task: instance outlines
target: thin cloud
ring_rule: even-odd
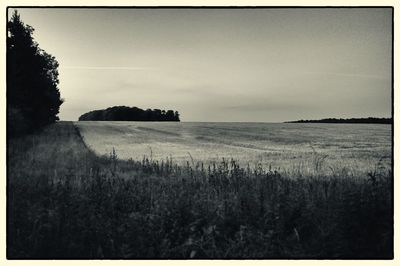
[[[325,72],[312,71],[308,72],[303,72],[306,74],[316,74],[320,75],[320,74],[333,76],[348,77],[359,78],[372,79],[376,79],[385,80],[389,78],[378,75],[368,74],[350,73],[332,72]]]

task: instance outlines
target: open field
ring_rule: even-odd
[[[390,168],[391,158],[391,125],[341,124],[313,124],[249,123],[187,123],[143,122],[109,122],[105,121],[87,122],[76,122],[87,145],[99,155],[109,154],[114,148],[120,159],[142,160],[143,156],[156,160],[166,160],[167,157],[180,164],[201,162],[207,164],[233,158],[243,166],[249,164],[251,168],[260,163],[264,168],[271,166],[282,171],[298,174],[331,174],[340,170],[351,176],[364,175],[375,167],[378,162]]]
[[[341,172],[332,172],[328,175],[294,175],[287,177],[279,172],[259,167],[255,169],[242,168],[234,161],[221,161],[209,167],[181,166],[170,161],[131,160],[127,161],[119,160],[117,154],[99,157],[87,149],[78,132],[71,122],[59,122],[36,134],[10,140],[8,144],[7,237],[7,258],[351,258],[393,258],[393,216],[392,171],[380,164],[362,178],[342,178]]]

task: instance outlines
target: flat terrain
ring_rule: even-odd
[[[87,145],[99,155],[109,154],[114,148],[119,158],[126,159],[142,160],[144,156],[156,160],[164,160],[168,157],[177,163],[196,162],[210,163],[233,158],[242,166],[254,166],[259,163],[263,166],[293,172],[307,174],[317,171],[328,173],[339,170],[347,172],[351,175],[360,175],[372,170],[379,162],[389,168],[391,161],[391,125],[357,124],[304,124],[262,123],[189,123],[143,122],[119,122],[97,121],[95,122],[75,122],[81,133]]]
[[[203,167],[191,163],[181,166],[170,160],[162,162],[154,160],[119,160],[115,153],[100,157],[86,147],[77,128],[70,122],[58,122],[34,134],[8,140],[7,153],[7,257],[11,259],[32,258],[187,258],[387,258],[393,258],[393,213],[392,174],[391,169],[381,165],[371,166],[373,170],[364,174],[360,173],[359,178],[342,178],[348,174],[337,168],[324,173],[319,165],[322,157],[315,155],[309,157],[314,164],[313,171],[293,174],[260,167],[254,168],[240,167],[233,161],[222,161]],[[87,130],[85,140],[90,143],[87,132],[93,134],[99,143],[111,140],[110,147],[116,144],[115,139],[121,139],[120,133],[113,138],[111,133],[126,132],[127,125],[114,127],[98,123],[78,124]],[[180,138],[189,130],[175,131],[170,129],[181,124],[164,124],[151,127],[142,125],[132,127],[145,138],[158,136],[159,144],[163,139]],[[219,129],[224,135],[253,134],[254,130],[226,133],[226,129]],[[213,139],[230,140],[222,135],[210,134]],[[376,127],[376,132],[371,138],[379,139],[382,130]],[[218,129],[202,129],[205,135]]]

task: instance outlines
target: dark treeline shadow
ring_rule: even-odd
[[[367,118],[356,118],[344,119],[340,118],[340,119],[335,118],[331,118],[316,120],[304,120],[290,121],[284,123],[349,123],[370,124],[392,124],[394,119],[390,118],[379,118],[369,117]]]
[[[148,109],[144,110],[137,107],[118,106],[114,106],[106,109],[100,110],[96,110],[88,112],[84,114],[79,117],[79,121],[180,121],[179,115],[179,111],[167,110],[168,111],[157,109]]]

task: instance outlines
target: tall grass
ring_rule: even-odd
[[[289,176],[269,168],[240,166],[233,160],[223,159],[220,163],[205,166],[201,163],[188,162],[186,166],[179,166],[170,159],[155,161],[147,157],[140,161],[120,161],[115,150],[108,156],[97,157],[86,147],[72,123],[63,122],[50,126],[42,133],[10,141],[8,148],[8,187],[7,252],[8,258],[393,258],[393,230],[392,171],[379,165],[367,177],[346,178],[337,173],[331,175]],[[317,159],[316,168],[320,167],[321,160]]]

